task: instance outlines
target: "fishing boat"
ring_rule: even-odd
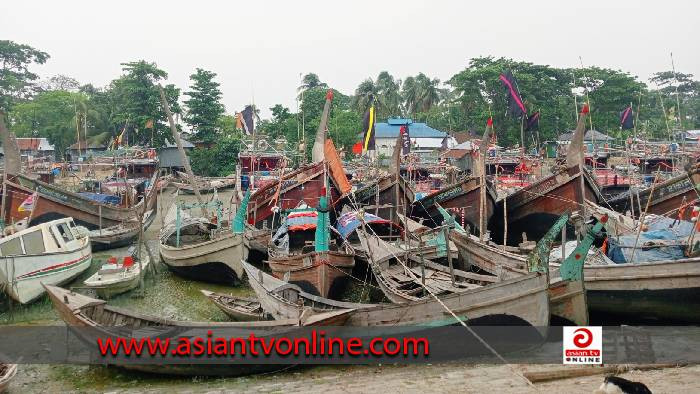
[[[218,330],[227,337],[238,337],[247,338],[253,333],[259,337],[293,337],[301,326],[337,326],[344,325],[352,311],[342,310],[316,314],[311,311],[301,314],[299,318],[274,321],[240,322],[207,322],[175,321],[159,317],[144,315],[108,305],[104,300],[96,299],[53,286],[45,285],[54,308],[60,317],[78,338],[92,349],[99,338],[121,337],[136,338],[157,336],[162,338],[187,336],[188,331],[191,335],[206,336],[207,330]],[[238,376],[287,369],[290,365],[232,363],[214,364],[201,363],[191,364],[165,363],[161,359],[159,363],[135,362],[133,358],[106,358],[103,362],[126,369],[157,374],[199,376]]]
[[[267,320],[266,315],[257,299],[252,298],[232,296],[228,294],[216,293],[206,290],[200,290],[202,294],[215,304],[220,309],[235,321],[254,321]]]
[[[212,193],[216,190],[221,190],[235,187],[237,182],[236,177],[195,177],[194,181],[199,189],[200,193]],[[177,181],[171,180],[170,183],[180,191],[186,194],[194,194],[194,189],[192,183],[193,181],[188,178],[187,173],[177,172],[178,178],[183,181]]]
[[[364,231],[359,233],[360,240],[370,256],[370,266],[380,288],[387,298],[394,303],[406,303],[436,296],[463,292],[480,288],[486,285],[495,283],[497,279],[489,275],[482,275],[447,267],[436,263],[424,258],[419,258],[415,254],[383,241],[376,234],[368,234]]]
[[[506,233],[507,245],[517,245],[521,240],[521,234],[525,233],[528,239],[541,239],[561,215],[572,210],[572,202],[589,200],[596,203],[602,200],[601,194],[595,181],[584,168],[583,145],[583,139],[585,127],[585,120],[588,114],[588,110],[585,106],[579,117],[577,128],[568,149],[566,164],[551,175],[541,179],[509,195],[498,202],[496,211],[491,220],[489,226],[495,239],[500,239],[500,235]]]
[[[287,214],[282,224],[273,237],[270,246],[268,263],[273,275],[279,278],[286,278],[289,282],[300,286],[307,292],[327,297],[331,294],[338,294],[347,280],[355,264],[354,257],[354,252],[348,243],[343,242],[338,246],[335,241],[331,242],[328,207],[326,197],[321,197],[318,210],[311,208],[300,208],[293,210]]]
[[[91,241],[93,251],[98,251],[111,249],[129,245],[138,237],[140,230],[138,224],[138,219],[132,219],[132,220],[113,226],[100,229],[90,230],[88,234]],[[153,222],[156,216],[153,210],[149,210],[144,214],[141,229],[145,232]]]
[[[465,324],[479,324],[481,318],[488,318],[490,323],[497,321],[543,327],[549,325],[549,309],[547,287],[547,275],[536,272],[527,275],[459,293],[443,296],[438,299],[430,297],[402,304],[380,304],[376,305],[347,303],[326,299],[303,292],[296,286],[279,280],[244,262],[243,266],[246,271],[249,282],[256,294],[264,310],[276,319],[286,319],[298,317],[303,310],[300,305],[321,310],[350,308],[354,310],[346,322],[347,326],[410,326],[432,324],[450,324],[456,322],[453,313]]]
[[[342,214],[336,221],[336,228],[339,234],[345,241],[349,243],[355,252],[355,257],[366,262],[369,261],[368,252],[363,246],[357,233],[357,229],[364,223],[365,227],[373,234],[376,234],[388,242],[397,242],[403,239],[403,229],[399,224],[364,211],[349,211]]]
[[[479,208],[481,183],[479,177],[468,177],[460,182],[446,187],[428,195],[412,203],[409,213],[411,217],[423,219],[423,224],[432,227],[436,227],[440,225],[442,221],[442,217],[437,207],[438,203],[442,208],[458,212],[463,221],[464,225],[469,224],[470,228],[474,229],[478,229],[480,212]],[[486,200],[484,214],[484,219],[487,223],[494,213],[496,204],[496,195],[490,183],[491,182],[487,182]]]
[[[396,214],[396,207],[406,207],[408,213],[415,198],[415,193],[410,185],[404,178],[395,174],[389,174],[381,177],[375,181],[361,187],[345,200],[343,203],[353,210],[363,207],[366,211],[379,217],[387,219],[399,225],[399,220]]]
[[[630,212],[633,217],[638,218],[642,213],[664,215],[678,212],[677,216],[682,220],[691,220],[690,209],[684,209],[692,205],[698,198],[697,186],[700,182],[700,165],[694,165],[688,171],[654,185],[649,186],[640,190],[632,189],[616,196],[607,202],[615,211],[623,213]]]
[[[36,299],[44,293],[43,284],[59,285],[68,282],[89,268],[92,260],[92,256],[89,237],[81,233],[70,218],[63,218],[33,226],[0,239],[0,282],[9,296],[20,304],[25,304]]]
[[[242,279],[243,270],[240,264],[241,260],[247,259],[248,251],[244,234],[245,228],[244,224],[246,209],[250,196],[249,191],[244,198],[230,227],[222,226],[222,203],[217,198],[204,205],[216,210],[216,220],[200,217],[191,217],[185,214],[183,210],[203,207],[199,204],[190,204],[178,203],[174,208],[176,213],[174,220],[170,221],[161,231],[160,240],[160,254],[163,261],[170,270],[183,276],[202,281],[220,283],[236,283]]]
[[[0,363],[0,393],[6,392],[12,379],[13,379],[16,374],[17,370],[17,364],[8,364]]]
[[[103,299],[109,299],[116,295],[130,291],[138,287],[141,279],[148,267],[150,260],[147,254],[143,254],[140,261],[135,261],[138,257],[135,250],[121,259],[121,263],[116,257],[112,257],[94,274],[84,281],[84,285],[89,289],[95,290],[98,296]]]

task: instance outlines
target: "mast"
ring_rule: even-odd
[[[480,182],[480,192],[479,215],[479,238],[481,242],[485,242],[485,231],[486,223],[485,225],[486,205],[486,157],[488,149],[488,142],[493,126],[493,121],[491,117],[489,117],[481,143],[480,148],[479,164],[477,167],[479,172]]]
[[[333,93],[332,89],[329,89],[326,95],[326,98],[320,122],[317,131],[312,151],[312,162],[316,163],[324,160],[324,149],[326,137],[326,133],[330,109],[332,98],[333,100]]]

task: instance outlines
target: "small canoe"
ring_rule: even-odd
[[[208,298],[220,309],[235,321],[253,321],[268,320],[265,315],[260,303],[257,299],[241,297],[219,293],[215,293],[207,290],[200,290],[202,294]]]
[[[0,393],[4,393],[8,389],[10,382],[16,374],[17,370],[17,364],[4,364],[0,363]]]

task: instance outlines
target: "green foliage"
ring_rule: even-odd
[[[190,87],[190,91],[184,93],[190,99],[183,101],[188,109],[184,119],[193,131],[195,140],[209,143],[215,141],[219,134],[218,123],[224,112],[224,107],[220,102],[222,95],[219,88],[220,84],[214,81],[216,74],[212,72],[197,68],[196,73],[189,76],[192,83]]]
[[[235,172],[236,165],[238,161],[238,154],[240,150],[240,139],[238,135],[230,134],[219,139],[216,144],[209,147],[200,148],[196,148],[189,153],[190,162],[194,173],[203,176],[226,176]]]
[[[29,71],[29,66],[34,63],[43,65],[50,56],[46,53],[35,49],[27,45],[20,44],[7,40],[0,40],[0,63],[2,63],[2,68],[0,68],[0,109],[9,112],[14,104],[22,100],[28,99],[33,93],[34,81],[38,79],[37,75]]]
[[[47,137],[49,142],[55,145],[57,154],[60,158],[68,147],[77,140],[76,119],[76,103],[84,102],[87,98],[84,94],[57,90],[44,92],[37,95],[33,101],[17,104],[11,114],[12,128],[18,136],[31,137]]]

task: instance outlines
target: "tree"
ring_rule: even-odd
[[[55,146],[57,155],[61,157],[69,146],[77,140],[77,126],[82,130],[80,113],[76,109],[76,104],[81,103],[87,99],[82,93],[77,93],[58,90],[39,93],[32,101],[16,104],[11,114],[13,129],[19,136],[30,137],[43,137],[48,138],[49,142]]]
[[[158,147],[163,145],[168,140],[173,140],[164,112],[161,107],[159,90],[156,84],[167,78],[167,73],[158,68],[156,64],[141,60],[136,62],[122,63],[124,75],[111,82],[110,89],[116,103],[116,112],[113,119],[118,124],[129,129],[129,144]],[[166,98],[174,115],[182,111],[178,103],[179,89],[169,83],[164,88]]]
[[[216,74],[209,71],[197,68],[195,73],[190,76],[192,83],[190,87],[190,91],[183,93],[191,98],[184,101],[188,109],[184,119],[194,132],[194,138],[199,141],[210,143],[215,141],[219,133],[218,126],[219,121],[224,112],[224,107],[220,102],[222,94],[219,88],[220,84],[214,81]]]
[[[441,99],[439,86],[440,80],[436,78],[432,79],[428,78],[424,73],[420,73],[415,77],[416,91],[417,96],[415,104],[420,111],[427,111],[435,105],[437,105]]]
[[[381,105],[378,112],[378,119],[386,119],[393,116],[401,116],[401,109],[402,99],[400,91],[401,85],[401,80],[396,80],[386,71],[382,71],[378,76],[375,83],[377,92]]]
[[[402,94],[404,101],[404,105],[405,111],[407,115],[413,115],[416,111],[419,104],[419,89],[416,82],[415,77],[410,76],[405,79],[402,88]]]
[[[42,81],[38,84],[38,88],[42,91],[55,90],[61,90],[75,92],[80,90],[81,86],[79,82],[75,79],[71,77],[64,75],[59,74],[52,77],[47,80]]]
[[[292,117],[292,114],[291,114],[289,109],[280,104],[277,104],[269,109],[271,110],[273,116],[273,120],[276,122],[282,122]]]
[[[239,135],[229,134],[218,139],[216,144],[209,148],[196,148],[189,154],[191,161],[191,165],[194,173],[204,176],[226,176],[235,172],[236,163],[238,162],[238,155],[240,148],[240,140]]]
[[[29,98],[33,94],[34,81],[38,79],[37,75],[29,71],[30,64],[43,64],[48,60],[49,56],[47,53],[37,50],[27,45],[20,44],[7,40],[0,40],[0,61],[3,65],[0,69],[0,109],[9,112],[14,104],[19,101]]]
[[[371,78],[368,78],[361,83],[355,91],[355,93],[352,99],[352,106],[360,113],[364,113],[366,109],[370,106],[370,101],[373,99],[378,101],[378,93],[377,88]]]

